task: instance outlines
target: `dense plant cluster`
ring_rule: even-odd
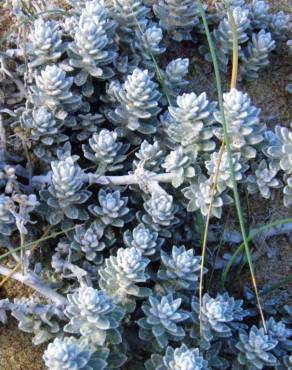
[[[272,316],[267,308],[267,328],[262,327],[252,299],[244,302],[216,289],[204,294],[201,306],[198,297],[202,258],[200,254],[201,232],[199,225],[211,213],[211,227],[223,233],[223,211],[233,207],[233,182],[224,141],[223,118],[216,101],[188,89],[188,72],[191,61],[187,58],[171,58],[165,52],[171,44],[192,43],[206,61],[211,61],[197,1],[191,0],[159,0],[152,6],[141,0],[68,0],[69,10],[62,13],[47,12],[35,1],[35,9],[43,14],[29,21],[28,37],[11,38],[11,43],[18,43],[19,72],[26,85],[26,102],[17,101],[14,111],[0,108],[6,119],[1,123],[0,222],[1,243],[24,268],[14,276],[39,292],[30,299],[0,300],[0,320],[5,324],[7,310],[18,320],[20,329],[34,334],[34,344],[50,341],[43,357],[45,365],[51,370],[124,368],[161,370],[226,369],[262,369],[268,365],[278,369],[292,369],[290,321],[287,314],[274,310]],[[223,95],[224,111],[232,154],[235,178],[241,192],[257,198],[272,199],[280,197],[285,207],[292,206],[292,130],[279,124],[273,129],[267,126],[248,93],[234,88]],[[239,76],[244,82],[259,78],[260,70],[269,64],[269,55],[288,32],[289,16],[282,12],[270,13],[268,4],[262,0],[216,1],[215,9],[205,9],[222,72],[229,71],[232,55],[232,20],[237,31],[239,47]],[[209,278],[213,276],[216,256],[210,253],[202,273]],[[14,11],[19,20],[28,19],[27,9],[14,3]],[[39,255],[33,240],[49,240]],[[23,251],[21,257],[14,248],[18,235]],[[13,151],[9,141],[5,142],[5,132],[13,132]],[[219,253],[221,269],[227,263]],[[235,240],[225,238],[226,247]],[[212,190],[215,179],[217,184],[212,200]],[[53,229],[54,239],[47,237]],[[5,267],[0,267],[0,273],[5,274]]]

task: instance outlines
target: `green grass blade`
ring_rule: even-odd
[[[262,226],[252,231],[247,238],[248,242],[249,242],[255,237],[259,235],[264,231],[277,226],[289,223],[292,223],[292,218],[287,218],[289,219],[284,219],[278,220]],[[226,280],[229,273],[238,256],[244,251],[244,243],[242,243],[236,250],[230,259],[225,267],[225,268],[222,273],[221,279],[221,283],[224,288],[226,281]]]
[[[224,112],[223,97],[222,86],[218,62],[215,50],[206,17],[205,11],[200,0],[198,0],[199,11],[203,22],[212,59],[215,74],[219,105],[221,115],[224,134],[224,139],[226,147],[233,188],[234,199],[241,231],[244,243],[244,247],[250,271],[252,282],[253,288],[255,292],[260,313],[264,328],[266,332],[265,320],[261,306],[258,291],[254,269],[251,255],[248,242],[244,221],[243,213],[241,207],[239,194],[233,166],[232,154],[230,146],[230,141],[227,129],[227,125]]]

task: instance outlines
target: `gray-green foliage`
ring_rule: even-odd
[[[290,319],[278,300],[272,304],[263,304],[268,332],[252,326],[261,320],[253,299],[240,300],[241,284],[237,284],[238,274],[246,263],[244,254],[236,259],[237,269],[232,270],[224,287],[219,287],[222,270],[242,241],[234,215],[233,184],[223,131],[223,122],[212,87],[213,71],[195,51],[203,52],[210,61],[206,37],[197,1],[185,0],[91,0],[67,0],[70,5],[66,11],[50,9],[51,1],[31,0],[29,9],[24,1],[9,1],[21,30],[8,38],[10,49],[0,54],[1,73],[0,146],[0,223],[1,245],[7,258],[0,268],[0,273],[18,279],[36,290],[34,296],[13,301],[0,300],[0,321],[6,323],[9,310],[19,322],[19,328],[34,335],[33,342],[37,344],[52,340],[44,356],[45,365],[52,370],[134,369],[179,370],[264,368],[270,365],[280,370],[291,367]],[[253,202],[263,202],[267,210],[272,199],[282,198],[286,208],[292,205],[291,129],[283,125],[270,129],[270,122],[252,102],[252,84],[247,95],[245,81],[260,77],[260,70],[268,65],[270,55],[280,38],[288,36],[289,17],[283,13],[273,14],[264,0],[217,0],[214,8],[203,5],[221,67],[229,76],[233,49],[233,38],[228,7],[234,18],[239,44],[239,75],[242,79],[238,89],[225,90],[224,108],[234,170],[246,225],[257,219],[249,211]],[[210,212],[206,254],[202,267],[201,250],[204,226]],[[204,275],[202,308],[198,303],[200,276]],[[9,275],[15,259],[24,268]],[[277,227],[276,232],[289,232],[291,225],[286,223],[283,228]]]
[[[161,166],[168,172],[175,175],[172,184],[175,187],[179,187],[185,180],[189,180],[195,177],[195,168],[193,167],[194,163],[189,155],[184,155],[183,149],[180,145],[176,150],[171,151],[169,155],[166,157],[164,162]]]
[[[236,345],[236,348],[239,350],[238,359],[239,364],[243,365],[245,368],[250,370],[261,369],[265,366],[273,366],[277,365],[277,359],[271,352],[278,344],[277,340],[273,338],[269,335],[265,333],[263,328],[259,329],[254,325],[250,330],[248,334],[244,333],[239,334],[239,341]]]
[[[94,222],[87,228],[80,226],[76,228],[73,240],[70,246],[75,251],[84,253],[87,260],[96,262],[101,263],[103,259],[101,252],[106,248],[106,244],[102,239],[104,232],[104,226],[98,222]]]
[[[232,188],[232,184],[231,175],[229,167],[227,152],[224,150],[223,155],[219,152],[213,152],[210,157],[210,160],[206,161],[205,165],[208,171],[208,175],[213,177],[213,179],[215,178],[218,166],[220,160],[220,169],[217,175],[217,188],[220,193],[224,191],[227,188]],[[238,182],[242,181],[244,177],[244,172],[248,169],[248,165],[242,163],[241,158],[241,153],[238,152],[233,154],[232,159],[233,159],[233,163],[235,178]]]
[[[35,77],[35,82],[36,84],[32,89],[35,101],[37,105],[46,107],[54,112],[57,118],[64,119],[67,115],[69,111],[76,111],[80,107],[81,101],[81,97],[78,95],[74,95],[70,90],[73,83],[73,77],[66,76],[66,72],[56,65],[48,65],[39,72],[41,73],[36,72]]]
[[[52,111],[49,110],[45,107],[41,107],[36,109],[28,109],[23,112],[21,119],[21,124],[30,131],[30,137],[34,145],[34,152],[36,156],[45,161],[49,162],[53,160],[56,153],[56,146],[68,139],[66,135],[62,133],[63,123],[61,120],[56,119]]]
[[[153,6],[154,13],[160,19],[159,23],[162,28],[167,30],[170,34],[173,39],[177,41],[188,40],[192,39],[190,34],[193,29],[195,25],[199,23],[198,19],[199,11],[196,2],[189,0],[161,0]]]
[[[192,303],[193,314],[192,316],[194,323],[191,333],[192,338],[196,338],[200,337],[200,332],[198,328],[200,321],[202,326],[202,347],[208,349],[210,346],[210,342],[215,338],[227,338],[232,336],[232,331],[236,322],[241,321],[245,315],[242,308],[243,300],[236,300],[228,295],[228,293],[218,294],[215,299],[211,297],[206,293],[203,297],[202,307],[200,308],[198,303],[195,298]]]
[[[100,206],[92,204],[89,208],[92,214],[100,219],[100,220],[105,226],[110,225],[117,227],[123,227],[126,220],[127,220],[127,216],[129,212],[129,208],[126,207],[128,199],[127,197],[122,197],[119,191],[110,192],[110,190],[100,189],[98,195],[98,199]]]
[[[150,360],[148,360],[145,364],[147,370],[180,370],[185,369],[189,370],[193,369],[200,370],[208,370],[208,363],[203,357],[200,353],[198,348],[188,348],[184,343],[178,348],[173,348],[169,346],[166,349],[164,356],[156,355],[152,355]]]
[[[134,247],[142,252],[143,256],[151,256],[157,253],[162,245],[164,240],[162,238],[158,238],[158,232],[152,230],[148,228],[141,222],[137,227],[135,227],[131,233],[128,229],[124,234],[124,240],[125,244],[129,247]]]
[[[102,174],[108,171],[115,171],[119,169],[123,168],[122,162],[126,159],[125,153],[129,147],[129,145],[125,145],[117,140],[117,133],[106,129],[102,129],[99,133],[94,133],[88,141],[90,146],[85,145],[84,144],[82,148],[84,153],[84,156],[97,165],[97,173]]]
[[[210,19],[214,24],[214,28],[212,34],[214,39],[217,55],[219,59],[222,71],[227,72],[231,60],[233,39],[232,32],[232,25],[233,21],[236,28],[239,48],[239,57],[241,78],[250,81],[259,77],[260,70],[268,65],[271,52],[275,47],[275,40],[286,39],[288,35],[288,30],[290,19],[289,15],[281,11],[275,14],[272,14],[268,3],[264,0],[253,0],[249,2],[242,0],[236,1],[217,1],[215,5],[217,13],[210,15]],[[211,61],[211,54],[204,46],[200,46],[200,50],[204,53],[207,60]]]
[[[48,347],[44,353],[43,359],[48,369],[53,370],[77,369],[88,370],[93,370],[97,368],[101,370],[105,369],[107,365],[107,361],[106,360],[108,356],[109,350],[105,348],[100,348],[93,353],[93,351],[85,340],[78,340],[73,337],[65,337],[64,339],[58,338],[48,345]]]
[[[291,17],[290,15],[283,12],[284,11],[280,11],[276,13],[272,15],[271,14],[269,26],[272,34],[275,39],[285,40],[289,32],[289,26],[291,21]]]
[[[157,274],[158,278],[162,280],[162,283],[166,290],[175,292],[176,291],[193,289],[197,287],[197,283],[199,279],[201,258],[198,256],[194,256],[194,252],[193,249],[186,250],[185,246],[178,247],[173,245],[172,251],[170,256],[162,250],[161,253],[161,267]]]
[[[275,131],[276,139],[272,145],[268,146],[265,151],[269,158],[275,160],[275,164],[283,171],[288,175],[292,173],[292,161],[291,157],[292,143],[292,133],[288,127],[276,126]]]
[[[176,218],[175,213],[176,208],[173,202],[173,197],[168,194],[156,192],[153,192],[150,199],[144,203],[144,207],[147,213],[148,214],[143,216],[143,221],[148,224],[155,229],[159,230],[161,226],[165,227],[171,226],[178,222],[177,216]]]
[[[185,78],[188,73],[189,65],[189,58],[179,58],[173,60],[167,64],[165,70],[159,70],[162,78],[162,90],[164,94],[162,101],[166,104],[170,102],[174,101],[184,87],[189,83]]]
[[[255,175],[250,175],[246,178],[248,183],[247,186],[248,191],[253,194],[254,193],[260,192],[262,197],[267,199],[271,197],[272,194],[271,191],[272,188],[277,188],[281,187],[281,183],[276,177],[278,170],[273,168],[269,168],[266,161],[262,160],[255,171]]]
[[[199,151],[212,151],[215,147],[215,143],[212,139],[213,135],[213,131],[212,124],[214,123],[214,119],[213,115],[216,109],[216,102],[209,102],[205,93],[203,93],[198,96],[194,93],[184,94],[177,97],[176,105],[169,107],[167,112],[163,118],[163,127],[170,141],[170,144],[179,144],[183,147],[185,152],[190,153],[195,159]]]
[[[111,14],[118,24],[118,35],[121,41],[126,44],[133,45],[134,42],[133,35],[136,29],[143,28],[147,23],[146,17],[150,11],[150,9],[144,5],[142,0],[113,0],[110,5]]]
[[[226,193],[222,193],[220,194],[216,193],[212,200],[212,183],[211,179],[207,179],[204,175],[200,175],[187,187],[182,190],[185,197],[188,201],[187,210],[190,212],[200,210],[203,216],[207,216],[209,208],[211,204],[211,215],[221,219],[222,212],[222,208],[224,204],[228,205],[228,204],[232,203],[232,198]]]
[[[160,110],[158,103],[161,94],[159,92],[157,88],[158,87],[156,83],[152,81],[147,70],[143,70],[136,68],[131,75],[128,76],[122,88],[116,91],[116,97],[120,105],[113,112],[109,112],[108,115],[109,119],[116,125],[120,124],[122,129],[123,126],[132,131],[137,131],[146,134],[153,134],[156,130],[156,124],[155,126],[156,117]]]
[[[231,91],[224,94],[224,111],[227,125],[227,129],[230,139],[230,147],[233,152],[240,152],[243,159],[248,160],[256,157],[258,144],[260,144],[264,139],[263,133],[264,133],[266,126],[260,120],[259,113],[260,115],[260,110],[253,105],[248,94],[242,92],[232,88]],[[221,126],[214,132],[218,138],[223,138],[223,130]],[[216,112],[215,116],[218,122],[222,124],[222,118],[220,117],[220,113]]]
[[[275,48],[275,41],[272,39],[271,34],[262,29],[257,33],[252,34],[252,38],[245,49],[243,51],[241,57],[241,65],[240,72],[243,77],[247,80],[253,80],[258,78],[258,71],[269,64],[269,55],[271,51]]]
[[[86,202],[90,198],[91,194],[88,190],[84,190],[83,187],[84,183],[82,178],[83,172],[79,165],[75,162],[78,160],[78,156],[71,156],[69,150],[64,153],[59,155],[59,160],[51,162],[52,173],[51,180],[51,184],[47,190],[42,190],[41,193],[42,198],[46,201],[47,207],[46,217],[50,224],[56,225],[63,220],[64,216],[72,220],[77,219],[84,220],[88,220],[88,214],[86,210],[80,207],[80,205]]]
[[[167,346],[169,341],[180,341],[185,337],[185,332],[181,324],[181,323],[189,318],[189,314],[180,308],[182,301],[180,298],[174,299],[172,293],[161,297],[150,296],[148,302],[143,304],[142,309],[145,315],[145,317],[139,320],[138,323],[140,327],[139,331],[139,335],[142,340],[151,341],[152,337],[155,343],[161,351]]]
[[[78,21],[78,25],[75,29],[74,41],[69,46],[69,61],[70,65],[81,70],[75,78],[75,83],[80,86],[85,84],[89,75],[99,79],[107,79],[113,76],[114,73],[108,65],[111,64],[117,55],[115,50],[112,46],[114,40],[112,40],[116,25],[113,21],[109,19],[108,11],[103,1],[87,1],[82,11]]]
[[[285,184],[286,184],[283,190],[283,202],[285,206],[286,207],[287,207],[291,206],[292,202],[292,177],[288,177]]]
[[[153,72],[156,72],[155,57],[161,54],[165,51],[165,47],[159,46],[163,38],[163,34],[162,29],[158,27],[156,23],[150,23],[148,27],[145,28],[142,33],[140,29],[136,29],[136,34],[135,47],[141,55],[143,65],[150,70],[153,70]]]
[[[28,36],[28,52],[31,56],[32,60],[29,64],[30,68],[35,68],[43,64],[56,62],[61,56],[65,49],[65,46],[62,42],[61,35],[62,37],[62,32],[60,29],[60,25],[56,22],[50,21],[46,21],[40,17],[34,21],[30,32]]]
[[[228,69],[226,67],[228,63],[232,52],[233,42],[232,30],[231,26],[230,17],[228,13],[228,16],[221,20],[219,24],[218,28],[213,31],[213,35],[216,45],[217,45],[218,57],[220,61],[222,69],[225,71]],[[242,43],[243,45],[248,39],[247,29],[250,27],[249,10],[241,7],[236,7],[231,10],[233,17],[236,29],[239,47]]]
[[[133,297],[140,297],[142,298],[148,295],[152,291],[147,288],[138,286],[137,284],[146,282],[149,277],[145,270],[149,262],[149,260],[143,256],[140,250],[133,247],[124,249],[119,247],[116,256],[111,256],[105,260],[105,264],[104,268],[99,270],[100,278],[100,286],[112,297],[114,301],[121,304],[129,310],[132,310],[136,307],[132,305],[135,301]]]
[[[269,4],[262,0],[254,0],[249,4],[247,4],[249,11],[251,22],[251,27],[255,28],[256,29],[263,29],[267,28],[271,17],[269,13],[270,8]]]
[[[160,144],[158,141],[154,141],[152,145],[148,141],[144,140],[141,144],[140,146],[140,150],[135,154],[138,159],[144,164],[144,168],[148,170],[154,171],[154,172],[159,170],[164,158],[164,151],[161,149]],[[139,163],[137,160],[134,160],[134,166],[137,167]]]
[[[11,311],[11,315],[18,321],[18,328],[24,332],[33,334],[33,338],[32,341],[34,345],[39,345],[49,341],[57,334],[58,334],[62,331],[60,322],[64,321],[64,315],[62,309],[52,304],[42,304],[37,298],[33,299],[27,298],[15,298],[12,303],[7,300],[2,300],[1,303],[2,309],[4,308]],[[7,317],[1,321],[3,322],[7,321]]]
[[[123,311],[117,307],[103,291],[94,289],[93,287],[81,286],[76,292],[68,295],[68,304],[65,310],[65,314],[70,320],[68,324],[64,327],[64,331],[69,333],[82,335],[95,346],[103,346],[107,342],[118,344],[122,341],[118,328],[123,317]]]
[[[4,194],[0,194],[0,230],[1,234],[6,235],[10,235],[13,230],[15,227],[15,220],[12,213],[10,211],[11,207],[11,203],[12,201],[10,197]]]

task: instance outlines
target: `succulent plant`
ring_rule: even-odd
[[[170,102],[171,103],[175,103],[176,98],[184,87],[189,83],[184,77],[188,74],[189,62],[189,58],[178,58],[168,63],[165,69],[160,71],[162,78],[163,83],[162,84],[162,89],[164,94],[167,99],[164,98],[162,101],[166,104]]]
[[[73,83],[73,77],[67,77],[66,72],[56,65],[47,65],[40,73],[35,75],[36,86],[32,87],[33,92],[35,96],[35,100],[39,106],[43,106],[54,112],[56,118],[64,119],[67,115],[67,111],[76,111],[81,105],[81,97],[73,94],[70,90]]]
[[[292,203],[292,177],[290,177],[286,179],[286,184],[283,190],[283,202],[285,207],[289,207]]]
[[[104,121],[105,120],[103,115],[98,113],[88,113],[86,114],[78,114],[77,119],[75,120],[65,122],[65,123],[67,127],[69,126],[73,131],[72,136],[72,140],[76,141],[83,141],[88,139],[92,134],[97,132],[98,131],[99,131],[100,126]],[[71,124],[72,121],[72,126]]]
[[[67,140],[68,140],[68,136],[62,133],[62,128],[63,124],[61,120],[56,120],[52,112],[45,107],[42,107],[34,109],[28,109],[23,112],[21,119],[21,124],[26,128],[30,130],[30,137],[34,144],[34,152],[39,158],[49,162],[53,160],[56,153],[56,149],[53,144],[58,144],[62,143]]]
[[[67,337],[63,338],[56,338],[53,342],[48,345],[43,357],[46,367],[51,370],[67,370],[72,369],[92,370],[97,368],[101,370],[105,369],[107,365],[107,358],[110,351],[106,348],[100,348],[93,353],[86,341],[77,339],[73,337]]]
[[[213,35],[217,49],[217,53],[221,68],[226,72],[227,68],[226,67],[229,61],[231,55],[233,42],[232,33],[229,14],[224,18],[220,22],[218,28],[213,31]],[[236,27],[238,44],[240,50],[240,45],[244,43],[248,40],[248,36],[247,32],[250,26],[249,12],[246,8],[238,6],[231,9],[234,21]],[[211,56],[207,53],[206,57],[209,61]]]
[[[219,173],[217,176],[217,185],[216,183],[217,188],[220,193],[224,191],[227,187],[232,189],[232,182],[227,153],[228,152],[224,151],[221,157],[220,152],[213,152],[210,157],[210,160],[205,161],[205,165],[208,171],[208,175],[214,179],[216,172],[218,168],[219,160],[220,162]],[[241,163],[241,153],[234,153],[232,157],[233,161],[233,166],[234,170],[235,178],[238,182],[243,180],[243,175],[248,168],[248,165]]]
[[[34,68],[46,63],[50,63],[55,62],[59,59],[64,51],[64,45],[61,38],[62,34],[59,24],[52,21],[46,21],[40,17],[34,21],[32,25],[31,30],[28,36],[29,43],[28,44],[28,52],[31,56],[32,60],[29,64],[30,68]]]
[[[187,212],[192,212],[198,210],[200,210],[203,216],[207,216],[209,207],[211,203],[212,187],[212,182],[204,176],[200,175],[197,180],[192,182],[188,187],[182,189],[183,194],[189,201],[187,208]],[[222,208],[224,204],[229,204],[232,202],[232,198],[228,194],[224,193],[218,194],[215,193],[215,196],[213,197],[211,209],[211,215],[221,219],[222,212]]]
[[[164,241],[162,238],[158,238],[158,233],[148,228],[141,222],[137,227],[134,228],[132,232],[128,229],[124,234],[124,240],[125,244],[129,247],[134,247],[142,252],[143,255],[148,257],[154,255],[160,248]]]
[[[251,23],[251,27],[255,29],[265,29],[269,26],[270,16],[269,11],[270,7],[268,3],[266,1],[262,0],[254,0],[251,2],[252,3],[247,5],[249,10],[249,15]]]
[[[248,328],[260,319],[255,295],[248,290],[245,303],[221,292],[218,284],[212,284],[212,297],[205,293],[199,307],[198,296],[200,273],[204,274],[205,283],[225,275],[231,264],[229,247],[243,242],[236,221],[226,216],[230,229],[226,230],[222,222],[224,205],[233,215],[232,182],[229,164],[231,158],[240,198],[247,191],[258,194],[259,199],[278,195],[287,207],[292,206],[292,148],[291,129],[285,122],[274,129],[269,112],[262,122],[259,111],[245,92],[232,89],[223,96],[224,112],[231,153],[227,156],[224,122],[216,102],[207,97],[207,90],[212,96],[211,66],[193,54],[193,46],[210,61],[210,53],[207,43],[211,36],[220,67],[231,76],[231,60],[234,50],[234,19],[238,43],[238,80],[252,80],[260,76],[261,69],[268,66],[270,54],[280,39],[289,38],[290,15],[270,12],[267,0],[226,0],[202,1],[210,33],[207,38],[200,5],[196,0],[68,0],[66,10],[55,9],[55,0],[4,0],[17,27],[4,37],[6,46],[0,54],[0,242],[9,263],[0,264],[0,274],[20,281],[35,291],[31,297],[0,300],[0,322],[7,323],[9,313],[17,319],[20,330],[31,333],[34,345],[52,341],[44,355],[44,366],[54,370],[133,369],[137,370],[262,369],[271,367],[279,370],[292,369],[290,317],[292,310],[286,305],[287,292],[271,299],[261,294],[267,329]],[[210,217],[205,268],[197,252],[202,244],[204,223]],[[261,238],[290,233],[291,223],[270,228]],[[234,259],[237,266],[246,263],[244,253]],[[9,267],[14,262],[22,265],[21,272]],[[198,88],[194,94],[190,82]],[[244,206],[244,218],[249,215]]]
[[[273,366],[277,365],[277,359],[271,352],[278,344],[277,340],[272,338],[264,332],[263,328],[259,329],[255,326],[252,326],[248,335],[243,333],[239,334],[239,342],[235,345],[239,352],[237,359],[240,364],[245,366],[245,368],[249,370],[262,369],[266,366]]]
[[[164,157],[164,151],[162,150],[158,141],[154,141],[152,145],[148,141],[144,140],[141,144],[140,146],[140,150],[135,154],[138,159],[144,164],[144,168],[150,170],[154,172],[159,170],[160,166],[163,161]],[[134,163],[135,167],[137,167],[139,163],[139,162],[135,160]]]
[[[272,159],[276,160],[279,164],[279,168],[284,171],[288,175],[292,173],[292,160],[291,156],[292,146],[292,132],[289,128],[280,126],[279,125],[275,127],[276,140],[269,146],[265,150],[265,154]]]
[[[95,289],[85,285],[79,287],[74,293],[67,296],[68,300],[68,304],[65,309],[65,315],[69,318],[69,322],[64,328],[65,331],[73,334],[79,334],[86,338],[95,346],[104,346],[106,341],[111,343],[118,344],[122,341],[118,328],[123,317],[123,311],[116,306],[104,291]]]
[[[144,203],[144,207],[148,215],[143,217],[143,221],[150,225],[154,228],[159,230],[160,226],[164,226],[168,227],[174,224],[178,221],[174,214],[176,209],[173,203],[173,197],[170,195],[162,193],[154,192],[149,200]]]
[[[70,57],[69,62],[73,67],[82,69],[78,76],[75,77],[75,83],[82,85],[86,82],[88,74],[99,79],[106,79],[111,78],[114,74],[113,70],[108,65],[112,63],[117,56],[116,52],[112,46],[113,40],[112,40],[116,25],[115,23],[109,19],[108,11],[103,0],[99,0],[97,1],[89,1],[85,2],[84,7],[75,30],[74,42],[69,45]]]
[[[123,143],[117,141],[117,133],[106,129],[102,129],[99,133],[94,133],[92,137],[89,140],[89,148],[87,145],[83,145],[84,156],[90,160],[98,165],[97,173],[102,174],[108,171],[113,171],[122,168],[121,162],[123,162],[126,158],[125,153],[129,147],[129,145],[123,145]]]
[[[186,180],[191,180],[195,175],[195,168],[193,167],[193,163],[189,156],[183,154],[183,149],[180,145],[175,151],[171,151],[169,155],[165,157],[165,161],[161,166],[167,170],[165,171],[175,175],[174,180],[173,178],[172,184],[174,187],[178,187]]]
[[[146,68],[151,69],[155,72],[156,67],[154,63],[153,58],[157,55],[162,54],[165,50],[165,48],[159,45],[163,38],[162,29],[158,27],[156,23],[151,23],[141,34],[141,30],[136,30],[136,34],[135,47],[141,55],[143,64]]]
[[[40,345],[50,340],[60,333],[61,329],[60,321],[64,321],[65,319],[62,308],[53,304],[42,304],[39,299],[35,298],[34,299],[28,298],[15,298],[13,302],[5,301],[3,307],[11,311],[11,315],[18,321],[18,328],[23,331],[34,335],[32,341],[34,345]]]
[[[248,191],[252,194],[259,192],[263,198],[269,199],[272,195],[271,188],[280,188],[282,185],[280,181],[276,177],[278,170],[269,166],[265,160],[262,160],[255,171],[255,174],[249,175],[247,178],[247,187]]]
[[[10,197],[4,194],[0,194],[0,233],[3,235],[7,235],[8,237],[15,228],[15,219],[13,215],[10,211],[11,203],[12,201]]]
[[[17,181],[16,170],[13,166],[7,165],[6,164],[0,173],[0,187],[3,188],[4,188],[4,192],[6,195],[11,194],[12,194],[15,189],[17,186]]]
[[[269,29],[274,39],[284,40],[288,38],[287,37],[289,33],[289,26],[291,19],[290,15],[283,12],[284,11],[280,11],[270,16],[272,17],[270,17]]]
[[[292,366],[292,354],[289,356],[290,355],[284,356],[283,361],[284,365],[286,369],[291,370]]]
[[[232,88],[229,93],[225,93],[223,97],[224,99],[224,110],[227,127],[227,131],[230,138],[230,145],[233,152],[241,152],[242,158],[243,159],[249,160],[256,157],[257,150],[255,147],[264,140],[263,133],[265,129],[265,125],[260,123],[259,114],[261,111],[251,104],[251,100],[248,95]],[[222,139],[223,137],[223,130],[220,128],[215,131],[216,136]],[[218,122],[222,123],[222,119],[219,113],[215,112],[215,116]]]
[[[240,72],[244,79],[249,80],[249,81],[258,78],[258,74],[259,70],[265,67],[269,64],[269,55],[271,51],[275,48],[275,41],[272,39],[271,34],[262,29],[257,33],[252,33],[252,40],[248,43],[247,47],[243,51],[241,57],[241,61]]]
[[[216,15],[217,13],[218,17],[222,17],[222,16],[226,15],[226,8],[227,6],[232,10],[237,7],[240,7],[245,8],[246,6],[246,0],[228,0],[222,1],[224,0],[219,0],[215,5],[216,11]]]
[[[150,261],[142,255],[141,250],[132,247],[127,249],[119,248],[117,252],[117,256],[111,256],[105,260],[105,267],[99,270],[100,277],[100,287],[108,293],[116,303],[120,303],[129,310],[134,309],[132,297],[143,297],[148,295],[152,291],[147,288],[142,288],[135,284],[145,282],[149,278],[145,271],[146,267]]]
[[[179,143],[188,152],[192,153],[195,157],[199,151],[210,151],[215,149],[215,143],[211,140],[213,135],[211,124],[214,123],[213,113],[216,107],[216,103],[208,101],[205,92],[198,96],[194,93],[180,95],[177,98],[176,106],[170,106],[168,110],[169,114],[165,116],[164,129],[168,137],[171,142]]]
[[[116,108],[114,112],[109,112],[108,117],[116,124],[122,124],[130,130],[140,132],[144,134],[153,134],[156,130],[155,123],[155,119],[160,110],[158,106],[158,101],[160,97],[160,94],[157,89],[157,84],[153,82],[150,78],[147,70],[141,70],[137,67],[129,77],[128,75],[127,79],[122,88],[117,91],[117,98],[120,103],[120,106]]]
[[[205,343],[201,345],[208,349],[210,346],[210,341],[214,338],[227,338],[232,336],[232,331],[233,327],[237,321],[241,321],[244,317],[245,313],[242,308],[243,300],[236,300],[228,295],[228,293],[218,294],[215,299],[211,297],[206,293],[203,298],[201,309],[195,298],[192,302],[192,308],[193,310],[192,317],[195,324],[191,333],[191,337],[196,338],[198,337],[198,323],[201,322],[202,332],[202,338]]]
[[[85,252],[85,258],[90,261],[95,261],[93,262],[99,263],[103,260],[102,256],[99,252],[103,251],[106,247],[105,242],[101,240],[103,236],[104,230],[104,226],[101,224],[95,221],[87,228],[80,226],[76,228],[73,241],[70,246],[73,250]]]
[[[150,360],[145,363],[146,370],[208,370],[208,362],[201,356],[198,348],[193,348],[189,349],[184,343],[178,348],[173,348],[169,346],[166,348],[165,355],[161,356],[156,354],[152,355]]]
[[[292,340],[290,339],[292,336],[292,330],[287,327],[284,322],[280,321],[276,321],[272,316],[267,322],[266,324],[268,333],[270,337],[278,341],[278,345],[273,349],[273,351],[277,356],[278,358],[283,355],[290,349],[292,344]]]
[[[126,47],[128,46],[133,47],[135,42],[135,31],[142,29],[146,26],[147,22],[146,17],[150,11],[150,8],[146,7],[142,0],[113,0],[110,4],[111,15],[114,20],[118,23],[118,27],[117,32],[119,39]]]
[[[197,25],[199,22],[198,18],[199,12],[198,7],[196,3],[189,0],[161,0],[153,6],[153,10],[156,16],[160,19],[159,23],[162,28],[168,31],[172,38],[177,41],[188,40],[192,39],[190,34],[196,24]]]
[[[47,190],[44,190],[40,193],[42,197],[46,201],[50,208],[49,212],[46,216],[49,222],[54,225],[62,221],[64,215],[70,219],[79,219],[84,220],[88,219],[88,213],[84,209],[79,207],[79,205],[85,203],[91,195],[91,192],[82,189],[83,185],[83,180],[82,178],[83,172],[79,166],[75,163],[78,157],[74,156],[68,156],[67,158],[58,161],[54,161],[51,163],[52,169],[52,180],[51,184]]]
[[[163,284],[168,291],[177,291],[183,289],[188,290],[192,290],[196,288],[200,270],[201,258],[194,255],[194,250],[192,249],[186,250],[185,246],[177,247],[173,245],[172,251],[170,256],[162,250],[161,253],[161,259],[162,263],[160,268],[157,274],[158,278],[162,280]]]
[[[139,332],[139,336],[142,340],[149,341],[155,341],[155,343],[161,350],[165,348],[171,340],[176,341],[180,341],[185,337],[185,332],[180,323],[188,319],[189,315],[187,312],[179,309],[182,302],[181,298],[174,299],[172,293],[161,297],[154,297],[154,295],[150,296],[147,302],[142,305],[142,309],[146,317],[138,320],[138,324],[140,327]]]
[[[25,127],[31,129],[31,136],[32,140],[41,140],[42,144],[50,145],[50,142],[54,142],[53,135],[57,136],[59,130],[63,123],[56,121],[52,112],[45,107],[41,107],[36,109],[25,111],[22,116],[22,122]]]
[[[123,227],[125,222],[128,220],[127,216],[129,212],[129,208],[126,207],[128,201],[128,197],[122,197],[119,191],[110,192],[110,190],[100,189],[98,194],[98,198],[100,206],[94,205],[90,205],[89,209],[93,215],[97,216],[100,220],[105,226],[110,225],[117,227]]]

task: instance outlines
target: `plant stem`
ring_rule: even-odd
[[[24,275],[18,272],[13,272],[10,269],[3,266],[0,266],[0,275],[8,276],[8,275],[14,279],[26,285],[35,290],[42,295],[48,299],[60,305],[65,305],[67,301],[66,298],[61,295],[53,290],[46,284],[41,281],[37,276],[31,273],[28,273]]]
[[[84,183],[94,184],[109,185],[139,185],[140,177],[135,174],[126,175],[118,176],[101,176],[94,173],[88,173],[83,175],[82,179]],[[145,172],[145,180],[156,182],[168,183],[172,182],[175,176],[175,175],[171,173],[153,174]],[[51,177],[52,173],[50,172],[45,175],[35,176],[32,179],[32,184],[43,184],[51,182]]]

